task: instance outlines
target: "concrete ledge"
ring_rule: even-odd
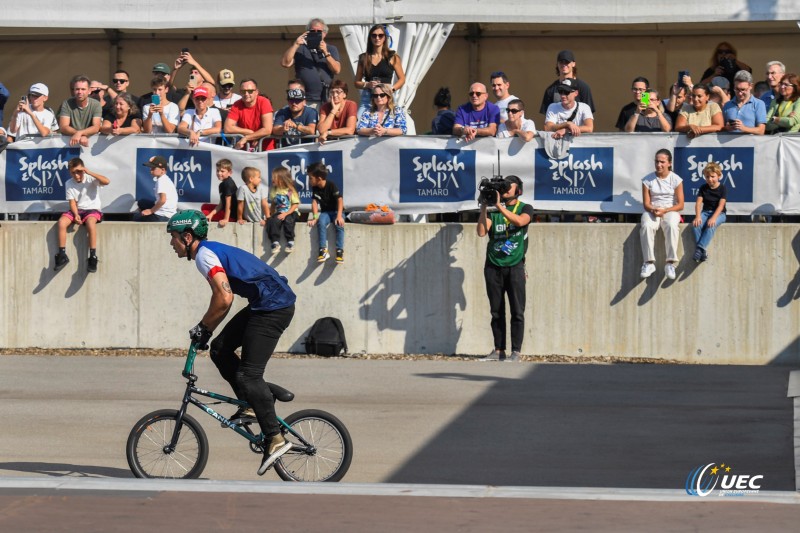
[[[688,362],[734,364],[800,364],[800,343],[797,332],[800,321],[800,224],[727,224],[715,235],[709,262],[697,266],[690,258],[694,246],[690,227],[682,226],[681,260],[676,281],[666,280],[663,273],[663,241],[657,241],[657,273],[645,281],[638,278],[642,258],[636,224],[532,224],[526,266],[529,278],[524,353],[669,358]],[[308,329],[318,317],[333,315],[343,320],[351,352],[477,354],[491,350],[491,336],[482,270],[486,243],[476,236],[473,224],[402,224],[386,226],[347,225],[346,264],[316,264],[316,233],[299,224],[296,252],[269,257],[261,227],[232,225],[212,229],[211,238],[232,244],[260,255],[287,277],[298,294],[298,313],[278,349],[299,352]],[[205,310],[210,293],[192,263],[174,257],[162,224],[102,223],[99,233],[99,273],[85,273],[86,237],[83,231],[68,234],[69,266],[55,274],[52,269],[56,245],[55,224],[42,222],[11,222],[0,225],[0,247],[4,294],[0,308],[0,345],[7,347],[184,347],[189,329]]]

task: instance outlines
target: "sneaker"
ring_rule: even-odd
[[[271,246],[271,250],[272,254],[276,254],[280,252],[281,249],[280,246],[279,242],[273,242]]]
[[[55,266],[53,270],[58,271],[64,267],[69,261],[69,259],[66,253],[59,251],[55,258]]]
[[[257,471],[258,475],[262,475],[284,454],[290,450],[294,445],[290,442],[285,440],[282,434],[278,433],[272,437],[268,446],[264,454],[264,458],[260,467]]]
[[[321,263],[325,261],[329,258],[330,258],[330,255],[327,248],[320,248],[318,257],[317,262]]]
[[[699,247],[697,247],[693,255],[693,260],[698,263],[702,261],[703,259],[703,249]]]
[[[504,351],[494,350],[484,358],[479,359],[479,361],[484,362],[497,362],[504,361],[506,358]]]
[[[512,351],[509,357],[505,358],[507,362],[519,362],[520,360],[520,355],[521,355],[519,351]]]
[[[88,259],[87,264],[87,271],[91,273],[97,272],[98,257],[94,256],[90,256]]]
[[[256,420],[256,416],[254,410],[250,407],[246,408],[240,407],[237,411],[229,420],[234,423],[240,424],[252,422]]]
[[[645,262],[642,267],[640,274],[641,278],[648,278],[656,271],[654,263]]]
[[[336,259],[335,259],[337,264],[341,264],[344,262],[343,255],[343,249],[337,249],[336,252]]]
[[[701,262],[704,262],[708,260],[710,256],[706,250],[703,250],[702,253]]]
[[[294,241],[288,241],[285,251],[287,254],[292,253],[294,250]]]
[[[676,272],[674,264],[668,262],[665,266],[665,274],[668,279],[672,280],[676,279]]]

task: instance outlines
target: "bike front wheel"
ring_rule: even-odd
[[[134,475],[139,478],[197,479],[204,469],[208,458],[209,448],[206,435],[199,423],[188,414],[184,414],[178,440],[174,450],[168,451],[173,436],[179,411],[168,409],[153,412],[140,419],[132,429],[127,440],[126,453],[129,466]]]
[[[331,482],[340,481],[349,469],[353,453],[353,446],[349,432],[340,420],[331,414],[324,411],[311,409],[299,411],[286,417],[285,422],[312,447],[314,451],[307,450],[305,445],[290,432],[285,432],[284,437],[295,445],[275,462],[275,469],[280,478],[286,481]]]

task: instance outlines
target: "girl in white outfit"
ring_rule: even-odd
[[[661,149],[655,155],[655,172],[644,177],[642,181],[642,192],[645,211],[641,216],[640,239],[644,263],[641,270],[641,278],[647,278],[655,272],[654,242],[656,233],[660,227],[664,233],[666,250],[665,276],[670,279],[676,278],[675,265],[678,261],[677,249],[680,236],[679,228],[680,214],[684,207],[684,196],[682,179],[672,171],[672,153],[666,149]]]

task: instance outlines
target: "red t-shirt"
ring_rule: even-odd
[[[227,118],[235,121],[238,127],[257,131],[262,127],[262,115],[269,113],[273,113],[273,108],[269,99],[261,95],[259,95],[254,106],[250,108],[246,107],[243,100],[239,100],[232,105],[229,111]],[[262,139],[262,150],[270,150],[275,148],[274,139],[268,138]]]
[[[351,116],[358,118],[357,115],[357,106],[355,102],[351,100],[346,100],[345,105],[339,117],[334,116],[332,124],[330,129],[336,129],[345,127],[348,119]],[[323,115],[329,115],[332,109],[332,105],[329,101],[322,105],[320,112],[320,117]]]

